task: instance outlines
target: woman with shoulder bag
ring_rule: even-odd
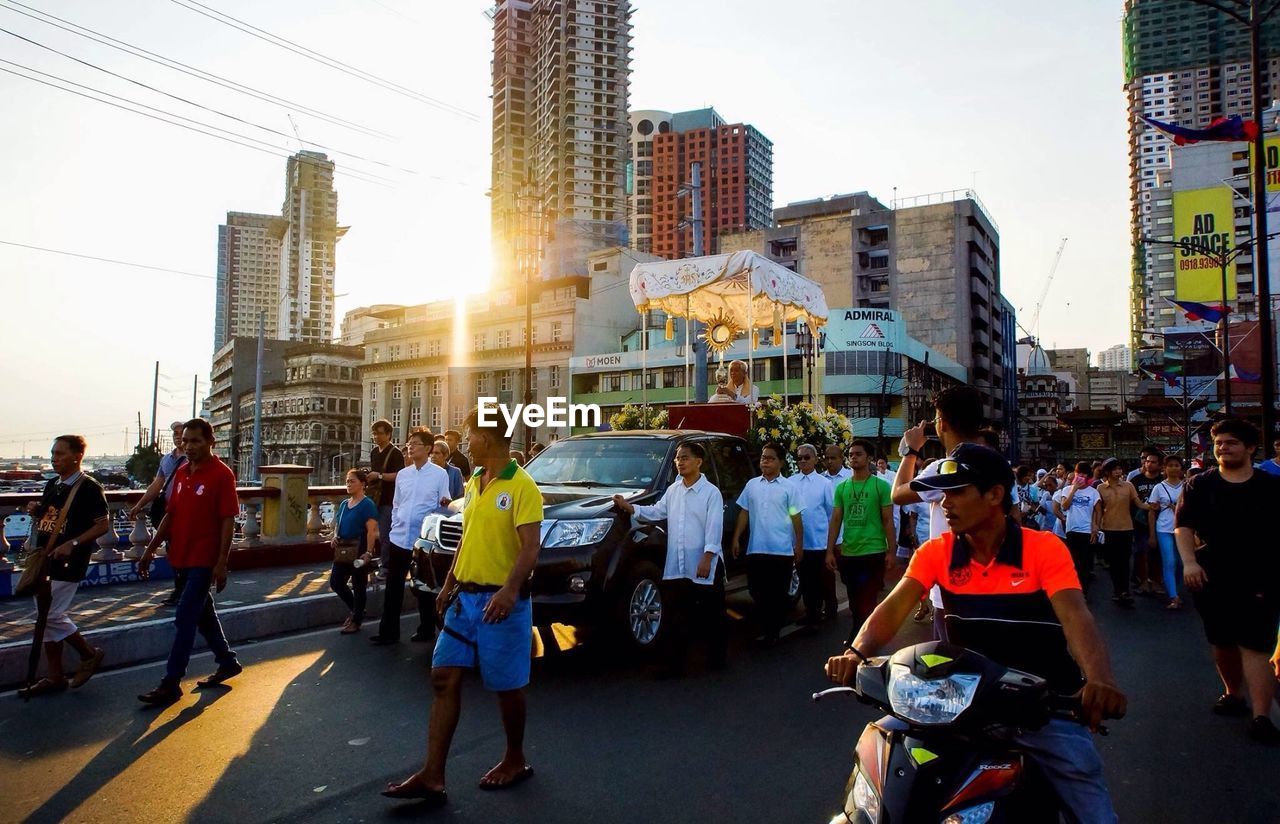
[[[334,536],[333,541],[334,561],[330,578],[330,587],[349,608],[350,614],[340,630],[342,634],[358,633],[364,617],[368,576],[374,568],[372,552],[378,540],[378,511],[376,505],[365,494],[368,471],[361,469],[351,469],[346,476],[346,487],[350,497],[340,503],[334,518]]]

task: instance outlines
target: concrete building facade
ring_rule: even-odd
[[[720,234],[772,225],[772,144],[760,131],[745,123],[728,124],[713,108],[671,114],[653,109],[631,113],[632,182],[628,197],[633,248],[669,259],[721,252]],[[700,197],[704,249],[695,249],[692,198]],[[699,191],[692,191],[694,163],[701,163]]]
[[[333,187],[334,164],[322,153],[301,150],[287,160],[285,198],[279,215],[228,211],[225,224],[219,226],[216,272],[214,350],[219,351],[232,337],[257,335],[259,316],[263,316],[266,338],[323,343],[331,341],[335,319],[336,245],[347,229],[337,225],[337,194]]]
[[[1096,359],[1096,365],[1099,369],[1111,371],[1127,371],[1132,369],[1132,349],[1126,344],[1116,344],[1098,353]]]
[[[313,467],[311,483],[341,485],[346,470],[356,465],[361,441],[361,385],[359,371],[363,361],[363,348],[328,344],[293,343],[283,346],[280,379],[264,384],[262,398],[262,441],[259,465],[290,463]],[[237,397],[238,419],[243,431],[236,440],[234,467],[239,478],[249,478],[252,473],[254,392],[252,386]]]
[[[1010,406],[1015,370],[1012,308],[1001,294],[998,227],[974,192],[968,189],[900,199],[889,207],[865,192],[789,204],[774,211],[775,227],[724,236],[721,244],[760,252],[822,285],[829,305],[895,309],[919,343],[957,362],[966,370],[969,382],[983,391],[988,400],[984,411],[989,420],[1011,431],[1016,425],[1016,407]]]
[[[368,425],[382,417],[392,422],[394,438],[404,438],[412,427],[422,425],[436,432],[459,427],[479,396],[495,396],[504,405],[524,402],[524,382],[526,311],[521,289],[497,290],[461,301],[441,301],[413,306],[387,308],[380,316],[385,325],[364,334],[362,455],[368,455]],[[657,259],[625,249],[595,251],[588,258],[589,277],[543,281],[534,296],[531,395],[534,402],[546,405],[548,397],[568,397],[570,359],[579,355],[618,351],[622,338],[634,329],[639,319],[626,286],[635,263]],[[533,429],[532,439],[544,442],[566,434],[546,426]],[[523,426],[516,431],[513,448],[525,449]]]
[[[1134,253],[1131,288],[1131,348],[1135,351],[1142,347],[1141,330],[1167,326],[1160,314],[1167,314],[1161,292],[1166,288],[1151,268],[1168,250],[1143,246],[1142,238],[1151,232],[1143,217],[1152,200],[1144,194],[1160,186],[1158,175],[1170,167],[1171,140],[1140,119],[1141,115],[1191,128],[1204,128],[1217,117],[1252,114],[1252,82],[1248,31],[1220,10],[1202,4],[1172,0],[1125,0],[1122,25],[1125,90],[1128,101],[1129,178],[1131,198],[1131,228]],[[1265,101],[1280,97],[1280,17],[1272,16],[1262,29],[1262,48],[1267,60]]]
[[[214,452],[231,467],[236,468],[247,424],[251,438],[252,415],[246,420],[241,418],[241,406],[239,400],[246,392],[252,393],[256,382],[257,337],[240,336],[229,339],[213,354],[210,394],[206,404],[215,439]],[[266,338],[264,342],[262,369],[264,384],[280,382],[284,377],[284,355],[290,342]],[[242,481],[253,480],[238,472],[238,478]]]
[[[509,283],[521,275],[517,258],[523,244],[540,248],[544,276],[584,275],[588,252],[623,244],[625,236],[628,95],[631,54],[630,0],[500,0],[490,13],[493,24],[492,99],[493,106],[491,199],[494,267],[497,283]]]

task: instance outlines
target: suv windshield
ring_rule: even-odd
[[[615,438],[590,438],[554,442],[525,468],[538,484],[562,484],[635,488],[647,488],[665,468],[664,464],[669,450],[669,442],[661,439],[630,437]]]

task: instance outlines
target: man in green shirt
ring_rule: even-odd
[[[853,624],[849,637],[851,641],[876,606],[879,593],[883,589],[886,569],[893,569],[896,534],[893,522],[892,489],[888,483],[871,472],[870,459],[873,449],[869,441],[859,439],[852,442],[848,450],[849,465],[853,475],[838,484],[834,493],[834,505],[828,530],[826,566],[833,571],[838,571],[846,588]],[[839,553],[836,548],[838,537],[841,541]]]

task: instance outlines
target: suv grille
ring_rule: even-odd
[[[447,550],[456,551],[461,541],[462,535],[462,524],[457,521],[446,520],[440,523],[438,539],[441,547]]]

